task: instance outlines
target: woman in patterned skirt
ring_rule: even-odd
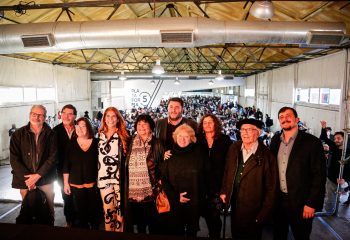
[[[98,175],[97,185],[100,190],[104,209],[105,227],[105,231],[123,231],[123,215],[121,205],[122,178],[123,168],[129,137],[126,128],[125,122],[118,110],[114,107],[110,107],[106,109],[101,122],[101,126],[99,130],[99,141],[98,146],[99,150]]]

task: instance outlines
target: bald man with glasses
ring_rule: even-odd
[[[53,183],[56,177],[56,152],[57,148],[56,143],[56,139],[54,133],[49,126],[45,123],[46,113],[47,113],[46,108],[42,105],[33,105],[30,111],[28,124],[15,131],[11,138],[10,147],[10,160],[13,176],[12,187],[19,190],[23,200],[28,192],[38,187],[41,190],[45,193],[49,206],[53,226],[54,220],[54,190]]]
[[[271,216],[276,196],[278,180],[278,170],[276,160],[274,156],[264,144],[258,141],[263,125],[261,121],[253,119],[244,119],[237,123],[237,128],[240,130],[242,141],[238,141],[231,145],[226,157],[226,164],[220,196],[227,210],[231,204],[231,225],[232,237],[235,239],[261,239],[263,226],[268,222]]]

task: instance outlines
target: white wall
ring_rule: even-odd
[[[270,117],[274,120],[274,124],[271,130],[275,131],[279,129],[278,118],[277,114],[279,109],[284,106],[288,106],[293,107],[293,99],[295,71],[295,64],[288,66],[277,69],[271,71],[271,85],[270,94],[271,104]]]
[[[326,120],[328,125],[337,131],[343,128],[342,122],[345,117],[345,102],[343,101],[340,106],[328,106],[316,104],[302,103],[295,103],[294,98],[294,88],[331,88],[342,89],[342,99],[345,99],[346,94],[344,90],[344,86],[349,86],[346,74],[350,75],[350,72],[347,73],[347,52],[344,50],[341,52],[291,65],[256,75],[247,77],[245,86],[241,87],[241,94],[243,94],[245,88],[253,88],[253,83],[256,78],[255,91],[256,105],[265,113],[270,114],[274,121],[274,125],[272,129],[275,131],[280,129],[278,122],[278,118],[277,114],[279,109],[284,106],[294,107],[297,111],[301,120],[307,124],[313,134],[317,136],[320,134],[320,120]],[[252,98],[248,98],[244,99],[240,98],[242,106],[250,106],[254,105]]]
[[[0,105],[0,114],[1,118],[0,125],[0,159],[7,159],[9,155],[9,141],[8,130],[14,122],[17,128],[27,124],[31,105],[36,104],[42,104],[47,108],[48,116],[52,116],[58,112],[64,104],[73,104],[78,110],[78,116],[82,116],[83,112],[87,110],[91,113],[91,97],[90,76],[88,71],[74,69],[42,63],[40,63],[0,56],[0,86],[5,87],[46,87],[55,88],[56,93],[55,100],[51,101],[41,101],[35,102]]]
[[[260,109],[263,113],[266,113],[270,115],[270,108],[269,89],[272,79],[272,71],[268,71],[257,75],[256,97],[256,107]]]
[[[58,109],[59,111],[65,104],[72,104],[76,107],[78,112],[77,117],[83,116],[85,111],[89,111],[91,117],[92,117],[91,108],[91,88],[90,73],[85,70],[74,69],[65,67],[55,66],[54,69],[54,77],[56,84],[57,93]]]
[[[300,88],[321,87],[328,88],[339,88],[344,80],[345,69],[346,63],[345,59],[346,51],[342,51],[337,53],[327,56],[299,63],[297,73],[298,71],[296,87]]]

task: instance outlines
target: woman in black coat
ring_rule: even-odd
[[[204,200],[206,193],[205,187],[207,186],[205,178],[205,163],[207,162],[199,147],[195,144],[196,139],[194,130],[187,124],[183,124],[177,128],[173,134],[175,145],[172,151],[172,156],[161,165],[162,179],[162,184],[170,203],[170,211],[167,226],[168,233],[175,235],[183,235],[196,236],[199,226],[200,205]]]
[[[226,154],[232,142],[228,136],[222,133],[222,125],[219,119],[214,114],[207,114],[201,118],[198,130],[198,144],[201,150],[208,158],[208,166],[210,170],[208,174],[209,186],[209,191],[201,215],[205,218],[208,228],[210,238],[220,238],[222,223],[220,216],[220,210],[222,206],[220,196],[219,198],[226,160]]]

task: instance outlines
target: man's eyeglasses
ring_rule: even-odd
[[[34,112],[31,112],[31,116],[34,117],[45,118],[45,115],[43,114],[38,114]]]
[[[247,132],[247,133],[251,133],[255,130],[258,130],[254,128],[248,128],[246,129],[240,129],[241,134],[242,133]]]

